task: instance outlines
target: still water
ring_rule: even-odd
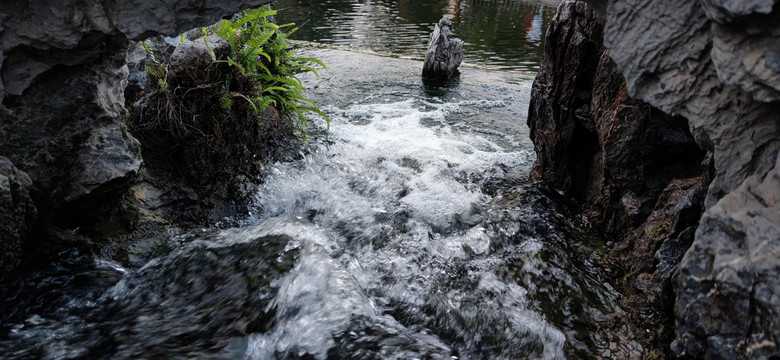
[[[541,57],[546,29],[556,10],[559,1],[480,0],[301,0],[279,0],[274,2],[274,7],[281,11],[277,17],[280,23],[294,22],[301,27],[291,38],[347,46],[384,53],[423,58],[431,31],[442,16],[451,17],[453,24],[454,36],[464,40],[466,51],[463,62],[510,70],[537,71]]]

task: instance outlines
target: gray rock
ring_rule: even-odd
[[[213,64],[209,50],[213,51],[216,55],[229,53],[230,49],[226,40],[217,35],[211,35],[205,38],[200,38],[192,40],[187,40],[178,45],[171,56],[169,62],[171,70],[177,74],[183,74],[187,72],[195,72],[199,69],[207,67]],[[208,41],[208,46],[205,42]]]
[[[59,208],[68,204],[78,204],[82,208],[90,207],[105,198],[118,195],[133,178],[141,166],[140,147],[137,141],[128,134],[123,121],[126,114],[123,91],[126,84],[127,67],[123,65],[123,56],[113,56],[86,68],[63,70],[46,82],[38,82],[32,86],[9,108],[2,109],[4,121],[0,125],[0,153],[5,154],[21,169],[28,173],[33,182],[31,190],[35,195],[36,202],[47,208]]]
[[[780,122],[777,117],[780,107],[780,25],[776,1],[728,1],[716,0],[681,2],[677,1],[624,0],[609,2],[604,39],[611,55],[626,78],[629,93],[668,112],[685,116],[699,144],[714,153],[716,174],[705,203],[708,208],[697,230],[694,241],[681,263],[675,310],[677,321],[677,337],[674,348],[677,355],[707,358],[769,358],[780,355],[780,349],[775,341],[780,335],[778,312],[780,299],[777,295],[780,260],[776,255],[780,242],[780,214],[776,200],[780,193],[776,161],[780,147]]]
[[[102,342],[107,350],[119,358],[160,357],[186,357],[194,352],[223,349],[238,337],[245,337],[251,333],[264,332],[274,325],[276,306],[272,302],[279,288],[280,279],[296,265],[300,249],[296,246],[289,246],[292,239],[286,236],[264,236],[240,243],[220,243],[211,239],[197,240],[167,255],[154,259],[141,268],[127,275],[108,291],[98,305],[101,312],[112,314],[108,326],[84,337]]]
[[[43,0],[31,2],[19,0],[11,0],[0,2],[0,66],[3,75],[0,84],[0,100],[7,94],[18,95],[37,77],[53,66],[59,64],[73,65],[93,60],[100,54],[101,47],[111,36],[135,40],[141,40],[156,34],[174,36],[196,27],[212,24],[243,9],[267,4],[271,0],[232,0],[207,2],[190,0],[149,1],[145,0],[117,1],[64,2],[55,0]],[[27,64],[38,63],[34,66],[9,66],[9,64]]]
[[[28,175],[15,167],[8,158],[0,156],[0,273],[10,270],[19,263],[22,252],[23,242],[32,228],[37,216],[37,210],[29,194],[32,182]]]
[[[423,66],[422,78],[435,79],[451,79],[456,77],[459,73],[457,70],[462,61],[464,52],[463,41],[456,38],[449,38],[452,34],[452,24],[449,18],[444,16],[435,27],[430,39],[428,45]]]
[[[759,16],[748,22],[740,22],[733,24],[713,23],[713,46],[711,56],[712,62],[719,78],[724,84],[737,86],[752,96],[754,100],[762,102],[780,101],[780,46],[777,42],[780,38],[780,12],[769,16]],[[733,55],[740,54],[739,58]]]
[[[603,45],[603,19],[584,1],[562,1],[548,29],[543,58],[532,88],[528,122],[537,157],[531,176],[565,193],[587,217],[590,224],[613,242],[608,253],[612,263],[627,271],[619,284],[622,293],[621,308],[625,310],[611,313],[600,320],[605,331],[643,344],[645,355],[665,351],[672,340],[674,321],[670,309],[674,302],[671,280],[684,253],[692,241],[694,230],[703,211],[704,198],[711,176],[708,166],[709,158],[694,141],[684,118],[670,116],[646,103],[628,96],[625,81]],[[632,349],[611,349],[611,358],[639,358]]]
[[[200,26],[205,26],[245,9],[266,4],[270,0],[240,0],[212,1],[180,0],[150,1],[146,0],[106,1],[9,0],[0,2],[0,148],[0,154],[8,157],[20,170],[29,175],[32,184],[27,187],[40,216],[39,222],[73,228],[107,215],[107,208],[126,192],[141,167],[140,145],[128,132],[126,127],[125,90],[128,83],[129,69],[125,64],[125,56],[130,40],[140,40],[160,34],[172,36]],[[147,80],[134,75],[130,92],[136,99],[144,89],[137,87]],[[38,240],[45,246],[58,241],[44,237]]]
[[[780,355],[776,341],[780,336],[780,262],[777,257],[780,252],[780,164],[780,154],[778,154],[776,167],[762,179],[756,176],[749,177],[740,187],[723,198],[706,212],[697,231],[695,242],[682,259],[675,311],[677,318],[678,336],[673,346],[677,353],[700,357],[767,359]]]
[[[629,0],[609,3],[605,36],[605,43],[618,67],[625,76],[629,93],[658,107],[668,113],[680,114],[689,119],[689,124],[700,145],[714,152],[717,174],[707,198],[707,205],[712,206],[719,198],[739,186],[745,178],[755,173],[764,175],[772,166],[774,155],[780,148],[780,124],[775,116],[780,110],[780,102],[766,103],[755,101],[755,97],[765,97],[767,92],[752,94],[747,89],[724,83],[719,77],[718,68],[728,68],[724,65],[716,67],[715,62],[723,63],[727,55],[712,49],[717,30],[698,2],[670,2],[666,7],[647,0]],[[741,63],[746,53],[732,53],[727,58],[734,64]],[[749,29],[738,28],[734,36],[751,37]],[[767,74],[765,78],[780,80]],[[662,19],[659,21],[646,21],[646,19]],[[737,69],[743,65],[733,65]],[[762,87],[758,81],[756,88]]]

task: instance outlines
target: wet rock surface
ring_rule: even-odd
[[[15,288],[3,302],[2,331],[11,335],[0,343],[0,348],[8,359],[77,357],[144,358],[179,356],[186,357],[196,353],[214,358],[239,358],[246,348],[245,337],[250,333],[262,333],[274,325],[275,306],[271,304],[279,285],[277,280],[295,266],[299,251],[295,246],[289,246],[292,239],[285,236],[263,236],[236,243],[222,243],[212,236],[193,239],[172,239],[168,242],[184,241],[177,249],[148,262],[142,268],[128,269],[104,260],[95,261],[78,253],[63,254],[59,270],[44,277],[49,285],[32,281],[26,286]],[[43,340],[51,334],[58,334],[55,341]]]
[[[462,40],[455,38],[451,38],[452,34],[452,22],[448,17],[444,16],[435,27],[428,44],[428,48],[425,57],[422,75],[424,79],[441,80],[455,79],[459,74],[458,68],[462,62],[464,50]]]

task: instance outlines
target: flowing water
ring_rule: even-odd
[[[557,193],[537,187],[527,182],[534,155],[525,121],[533,73],[522,71],[496,71],[464,66],[460,83],[426,84],[419,80],[420,61],[307,44],[301,51],[330,65],[319,77],[303,77],[310,95],[331,117],[329,132],[321,118],[306,145],[292,160],[271,165],[247,217],[237,227],[150,236],[122,253],[98,256],[71,251],[18,286],[3,288],[0,334],[0,358],[31,358],[422,359],[554,359],[595,357],[608,345],[595,319],[614,310],[617,294],[608,284],[600,258],[601,241],[588,232],[586,221],[568,211]]]

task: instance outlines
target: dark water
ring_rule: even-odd
[[[465,41],[465,62],[505,69],[528,71],[538,71],[547,26],[555,13],[557,1],[484,0],[361,0],[278,0],[273,5],[279,12],[277,19],[280,23],[296,22],[300,28],[293,38],[303,40],[342,45],[379,52],[416,57],[424,56],[430,34],[434,26],[444,14],[453,20],[454,35]]]

